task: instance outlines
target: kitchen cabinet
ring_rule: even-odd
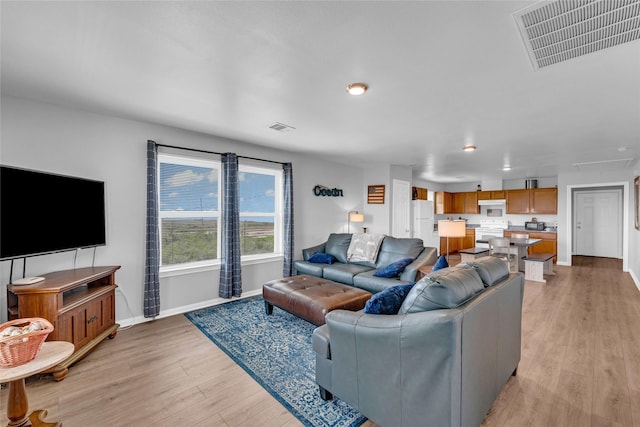
[[[454,193],[442,192],[436,192],[436,214],[475,214],[479,213],[479,209],[477,200],[477,192],[458,192]]]
[[[542,242],[532,246],[529,249],[529,254],[540,253],[557,254],[557,233],[549,232],[530,232],[529,234],[530,238],[537,238],[542,239]],[[557,256],[555,256],[553,260],[554,264],[557,263]]]
[[[475,247],[475,229],[473,228],[467,228],[466,230],[466,234],[464,239],[462,247],[458,249],[466,249]]]
[[[498,190],[496,191],[481,191],[477,192],[477,199],[480,200],[501,200],[505,199],[506,195],[504,190]]]
[[[428,192],[427,188],[413,187],[412,188],[412,200],[427,200],[428,198]]]
[[[463,193],[464,195],[464,204],[463,213],[470,214],[478,214],[479,212],[478,199],[478,195],[476,191],[472,192],[467,192]]]
[[[467,227],[465,237],[457,238],[449,238],[449,254],[456,254],[459,250],[475,247],[475,229]],[[447,255],[447,239],[441,236],[440,241],[440,255]]]
[[[445,214],[452,213],[452,193],[446,192],[435,192],[435,214]]]
[[[452,193],[452,209],[450,213],[464,213],[465,203],[465,194],[463,193]]]
[[[440,254],[445,255],[456,254],[460,248],[460,242],[461,238],[449,238],[449,253],[447,253],[447,238],[441,236],[440,241]]]
[[[529,214],[529,198],[530,198],[528,189],[521,189],[519,190],[510,190],[506,191],[506,214]]]
[[[535,189],[506,190],[506,214],[557,214],[557,188],[537,188]]]
[[[557,188],[538,188],[534,189],[530,189],[530,213],[541,214],[557,214]]]

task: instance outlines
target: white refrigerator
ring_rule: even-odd
[[[413,222],[413,237],[422,239],[425,246],[439,248],[439,237],[436,231],[434,231],[434,205],[433,201],[423,200],[412,200]]]

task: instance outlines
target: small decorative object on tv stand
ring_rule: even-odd
[[[55,380],[60,381],[67,375],[69,366],[81,359],[106,338],[114,338],[120,325],[115,322],[115,273],[121,266],[105,266],[103,267],[90,267],[54,272],[43,275],[44,280],[31,285],[7,285],[7,293],[8,319],[41,317],[52,323],[55,329],[47,336],[47,341],[66,341],[74,344],[75,350],[72,355],[46,372],[52,372]]]

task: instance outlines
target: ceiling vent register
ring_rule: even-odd
[[[271,129],[281,132],[290,132],[296,129],[295,127],[284,124],[279,122],[276,122],[271,125],[267,126]]]
[[[513,16],[520,30],[525,46],[533,65],[537,69],[618,45],[640,39],[640,0],[578,0],[574,1],[558,0],[551,2],[541,2],[517,12]]]

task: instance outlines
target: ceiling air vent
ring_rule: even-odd
[[[279,122],[276,122],[269,126],[267,126],[271,129],[281,132],[290,132],[296,128]]]
[[[537,69],[621,44],[640,39],[640,0],[558,0],[550,2],[541,2],[517,12],[513,15],[520,30],[525,46],[533,65]]]
[[[588,162],[574,163],[572,164],[577,170],[582,171],[599,171],[608,170],[625,169],[631,166],[635,158],[625,158],[623,159],[604,160],[598,161]]]

